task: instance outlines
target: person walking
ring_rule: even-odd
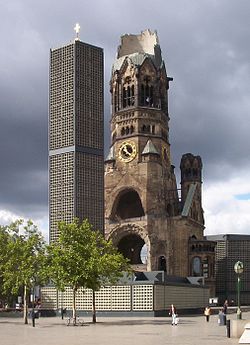
[[[177,313],[176,308],[172,303],[169,311],[169,314],[172,318],[172,326],[173,326],[178,324],[177,319]]]
[[[208,306],[207,305],[204,311],[204,314],[206,318],[206,321],[209,322],[209,320],[211,313],[211,308]]]
[[[225,314],[227,314],[228,304],[228,300],[225,300],[224,304],[223,305],[223,309],[222,307],[223,314],[227,315]]]
[[[225,300],[225,301],[222,308],[223,320],[223,324],[226,325],[227,317],[228,302],[228,300]]]

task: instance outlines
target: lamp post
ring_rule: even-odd
[[[237,319],[242,319],[242,315],[240,307],[240,274],[242,274],[244,269],[243,264],[241,261],[237,261],[234,266],[234,270],[238,276],[237,281],[237,299],[238,303],[237,314]]]
[[[32,287],[32,295],[31,293],[32,299],[32,310],[31,314],[32,320],[32,326],[35,327],[35,309],[34,311],[35,305],[35,280],[33,279],[30,280]]]

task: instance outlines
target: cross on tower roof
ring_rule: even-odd
[[[79,36],[80,28],[79,22],[78,24],[77,22],[74,28],[74,29],[76,33],[76,40],[79,40]]]

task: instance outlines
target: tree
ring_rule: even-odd
[[[2,303],[4,299],[6,302],[6,294],[4,293],[3,284],[3,266],[6,261],[8,257],[7,245],[9,240],[10,240],[10,235],[8,230],[8,226],[0,226],[0,269],[0,289],[1,303]]]
[[[76,324],[76,293],[79,288],[90,288],[93,292],[93,322],[96,322],[95,303],[95,291],[99,290],[102,285],[109,283],[114,284],[122,275],[122,271],[129,270],[130,266],[127,259],[124,258],[110,242],[105,240],[99,231],[95,231],[87,219],[81,223],[76,219],[71,223],[62,222],[58,223],[59,235],[58,241],[53,243],[48,246],[49,274],[51,279],[59,290],[64,291],[66,286],[72,287],[73,295],[73,303],[72,307],[73,313],[73,323]]]
[[[95,239],[97,244],[93,251],[90,259],[88,268],[89,272],[89,278],[86,284],[86,288],[92,289],[93,303],[93,323],[96,323],[95,292],[99,290],[103,286],[108,284],[113,285],[121,278],[124,272],[132,273],[131,267],[128,259],[124,258],[122,254],[114,247],[111,240],[107,241],[98,232]]]
[[[43,238],[36,225],[30,220],[25,224],[24,224],[23,220],[19,220],[6,227],[5,245],[5,249],[8,255],[3,256],[1,262],[1,268],[3,284],[3,290],[5,293],[10,292],[13,294],[17,294],[22,288],[23,292],[24,312],[24,324],[28,323],[27,313],[28,309],[27,300],[28,292],[35,288],[33,287],[46,281],[45,268],[45,243]],[[4,241],[2,241],[1,246],[2,246]]]

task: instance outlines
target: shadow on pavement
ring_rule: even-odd
[[[152,320],[147,320],[143,319],[145,320],[115,320],[104,322],[106,321],[100,321],[95,324],[99,325],[97,324],[101,324],[104,326],[112,326],[116,325],[119,326],[123,326],[132,325],[130,326],[137,325],[158,325],[167,324],[171,325],[171,319],[161,320],[156,320],[158,319]],[[191,324],[195,323],[195,321],[189,320],[182,320],[181,319],[180,324]],[[90,324],[92,324],[91,321]]]
[[[67,325],[66,322],[59,320],[61,319],[55,320],[54,318],[51,323],[49,318],[41,318],[36,321],[36,326],[44,328],[63,327],[78,327],[82,326],[84,327],[92,325],[98,327],[99,324],[105,327],[116,326],[123,326],[154,325],[171,325],[171,318],[161,319],[141,319],[143,320],[137,319],[128,319],[122,320],[124,319],[112,320],[105,320],[97,321],[95,324],[91,321],[84,321],[84,323],[80,325]],[[0,324],[6,324],[18,326],[28,327],[33,325],[30,319],[28,325],[25,325],[21,319],[17,320],[9,319],[1,320],[0,318]],[[180,318],[180,325],[191,325],[195,323],[195,320],[187,320]]]

